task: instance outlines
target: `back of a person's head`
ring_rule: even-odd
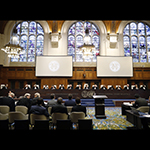
[[[36,105],[42,105],[43,103],[43,99],[42,98],[38,98],[36,103],[38,104]]]
[[[40,97],[40,93],[36,92],[34,95],[37,97]]]
[[[76,104],[82,103],[81,102],[81,101],[79,97],[76,97]]]
[[[139,94],[135,94],[134,96],[135,98],[139,98],[141,96]]]
[[[50,97],[52,99],[56,98],[55,97],[55,94],[53,92]]]
[[[71,95],[73,94],[68,94],[68,99],[71,100],[73,96]]]
[[[62,102],[62,97],[58,97],[57,102],[59,104],[63,103]]]

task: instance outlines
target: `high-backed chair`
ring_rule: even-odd
[[[150,109],[149,106],[142,106],[136,109],[144,113],[149,112]]]
[[[73,123],[77,123],[78,121],[78,119],[84,119],[85,117],[85,113],[83,112],[72,112],[70,115],[71,122]]]
[[[3,105],[1,105],[0,108],[0,113],[5,114],[9,113],[10,109],[9,106]]]
[[[58,119],[61,120],[66,120],[68,117],[69,116],[65,113],[53,113],[52,116],[52,122],[54,126],[56,124]]]
[[[48,107],[48,112],[51,117],[51,111],[52,107]]]
[[[13,123],[15,119],[16,120],[28,120],[28,116],[24,115],[22,112],[9,112],[8,115],[9,123]]]
[[[16,106],[15,109],[15,111],[19,111],[26,115],[28,111],[28,108],[25,106]]]

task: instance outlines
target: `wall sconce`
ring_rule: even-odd
[[[55,33],[50,32],[49,35],[50,41],[51,39],[51,44],[53,48],[58,48],[58,43],[62,36],[61,37],[61,32]]]
[[[113,34],[108,33],[107,34],[106,38],[110,41],[110,48],[116,48],[116,47],[118,40],[119,33],[116,34],[112,33]]]

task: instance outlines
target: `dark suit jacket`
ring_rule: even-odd
[[[0,105],[6,105],[10,107],[10,111],[15,111],[15,100],[10,97],[1,97],[0,100]]]
[[[72,100],[67,100],[69,101],[65,101],[64,105],[67,106],[75,106],[77,104]]]
[[[135,104],[134,102],[133,107],[136,107],[137,108],[141,106],[147,106],[147,100],[146,102],[145,98],[138,97],[140,98],[136,99]]]
[[[31,114],[46,115],[44,116],[49,117],[49,113],[47,111],[45,107],[36,105],[32,105],[34,106],[31,106],[31,108],[29,112]]]
[[[27,98],[23,98],[19,100],[17,104],[18,105],[22,105],[27,107],[28,109],[28,113],[29,113],[32,103],[33,102],[29,99]]]
[[[81,105],[76,105],[75,107],[74,105],[71,112],[84,112],[86,117],[86,107]]]
[[[64,106],[60,104],[57,104],[53,106],[51,110],[51,114],[54,113],[66,113],[68,116],[67,108]]]

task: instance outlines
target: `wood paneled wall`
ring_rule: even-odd
[[[64,84],[65,86],[66,87],[69,82],[73,82],[74,83],[74,87],[76,86],[78,82],[82,82],[82,84],[83,84],[90,81],[91,85],[95,83],[103,84],[107,85],[111,84],[114,86],[119,84],[120,85],[123,87],[123,85],[127,84],[129,82],[132,84],[138,83],[140,84],[147,83],[148,88],[150,89],[150,68],[134,68],[133,71],[133,77],[129,78],[119,77],[121,78],[113,77],[114,78],[108,77],[110,78],[102,77],[97,77],[96,71],[96,67],[74,67],[73,70],[73,77],[36,77],[35,74],[35,67],[6,67],[0,66],[0,84],[4,84],[8,83],[10,89],[10,81],[14,81],[15,83],[15,88],[18,89],[19,87],[20,81],[22,81],[24,85],[28,82],[31,81],[32,81],[32,87],[36,82],[36,81],[40,82],[42,88],[44,84],[48,84],[50,86],[54,84],[58,86],[60,84]]]

